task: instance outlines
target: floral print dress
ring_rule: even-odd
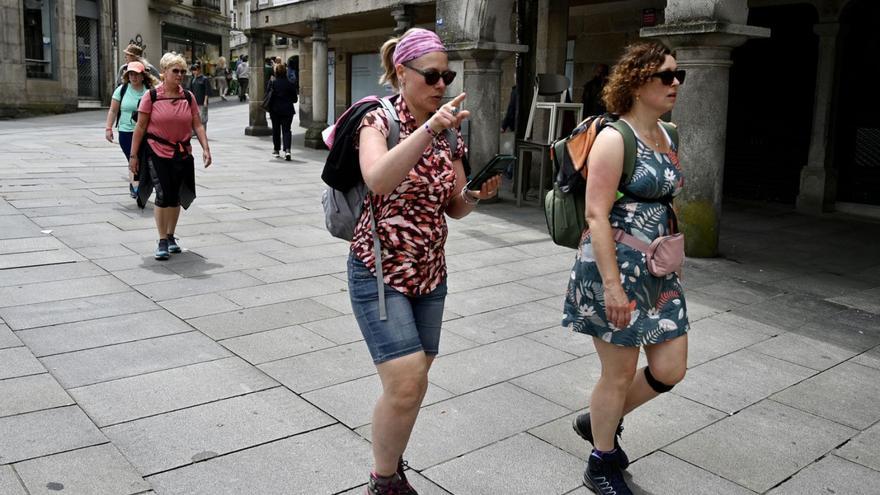
[[[563,325],[577,332],[589,334],[614,344],[624,346],[639,346],[655,344],[681,336],[689,330],[686,303],[678,275],[674,273],[661,277],[652,276],[646,268],[646,257],[642,252],[621,243],[616,243],[616,254],[623,288],[629,300],[636,302],[629,324],[624,328],[618,328],[607,321],[602,280],[593,252],[590,233],[586,230],[582,239],[571,274],[564,304]],[[649,244],[659,236],[670,234],[670,210],[662,200],[679,194],[683,185],[683,176],[674,144],[669,153],[660,153],[647,146],[636,133],[637,157],[632,177],[621,189],[625,195],[614,204],[610,213],[611,225]]]

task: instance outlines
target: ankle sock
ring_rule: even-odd
[[[593,456],[599,459],[602,459],[604,455],[605,456],[611,455],[617,452],[618,449],[613,449],[609,451],[600,451],[596,448],[592,449],[591,456]]]

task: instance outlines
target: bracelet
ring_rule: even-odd
[[[431,128],[427,122],[426,122],[424,126],[425,129],[429,135],[433,138],[437,136],[437,132],[436,132]]]
[[[109,128],[105,128],[105,131],[112,131],[112,128],[108,127]]]
[[[468,189],[465,187],[463,187],[460,194],[461,197],[464,202],[469,205],[477,205],[481,199],[478,198],[473,198],[469,199],[470,195]]]

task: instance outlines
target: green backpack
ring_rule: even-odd
[[[548,231],[555,244],[574,249],[578,248],[584,231],[587,227],[585,211],[586,170],[582,173],[575,165],[566,145],[573,138],[584,132],[591,132],[595,135],[605,127],[609,126],[620,132],[624,140],[624,160],[621,184],[625,183],[632,174],[635,167],[637,150],[635,134],[629,125],[613,116],[605,115],[588,117],[578,125],[570,135],[557,140],[551,145],[550,152],[554,175],[553,188],[547,192],[544,201],[544,210]],[[662,125],[670,137],[677,150],[678,144],[678,132],[674,124],[661,121]],[[618,191],[617,200],[624,195]]]

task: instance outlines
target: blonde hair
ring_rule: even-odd
[[[181,55],[174,52],[168,52],[163,55],[159,62],[160,66],[160,72],[164,73],[167,68],[174,66],[181,66],[186,70],[187,64],[186,59]]]
[[[379,79],[379,84],[390,83],[395,90],[399,90],[399,83],[393,58],[395,50],[399,42],[411,34],[417,28],[411,28],[399,37],[392,37],[383,43],[380,49],[381,64],[384,71],[383,75]]]

